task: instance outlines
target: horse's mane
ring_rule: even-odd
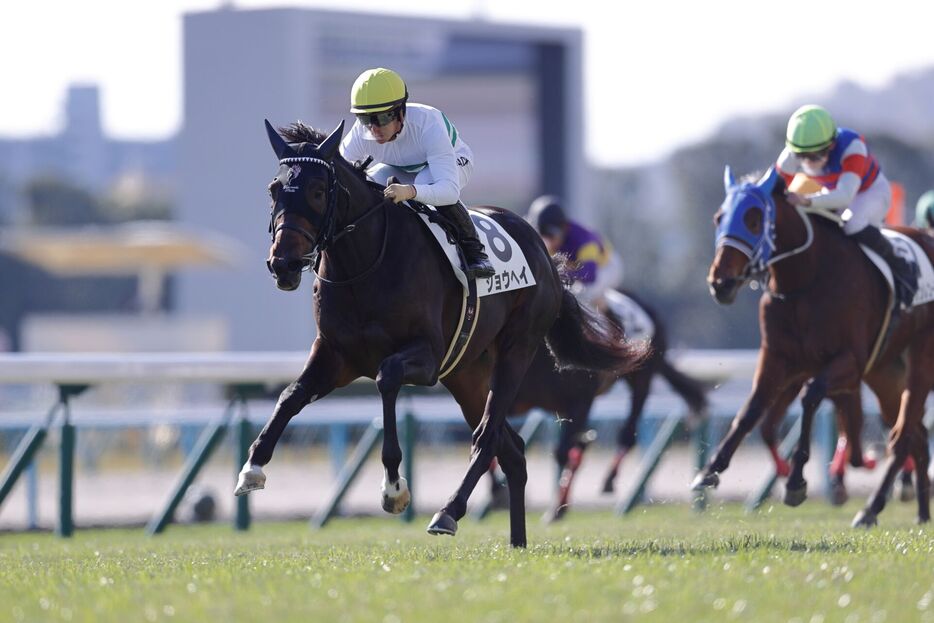
[[[311,143],[317,146],[327,137],[327,134],[306,124],[299,120],[286,127],[279,127],[277,132],[289,143]]]
[[[819,212],[813,211],[807,213],[812,223],[821,227],[826,227],[829,231],[842,236],[842,228],[831,218]],[[787,190],[787,186],[783,177],[779,175],[772,193],[774,198],[783,197]],[[761,170],[744,175],[740,178],[739,183],[756,183],[764,175],[765,171]]]
[[[739,183],[756,183],[765,174],[765,170],[758,170],[744,175],[739,179]],[[781,193],[783,194],[787,191],[787,186],[782,176],[778,175],[773,191],[773,195]]]

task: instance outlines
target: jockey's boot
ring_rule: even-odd
[[[478,238],[474,225],[465,207],[459,201],[453,205],[437,206],[439,212],[456,226],[460,245],[463,251],[467,265],[466,273],[469,278],[487,278],[495,275],[495,270],[485,252],[484,247]]]
[[[891,243],[878,228],[870,225],[851,235],[854,240],[869,247],[883,258],[892,269],[895,286],[896,302],[892,315],[893,323],[900,310],[910,308],[918,287],[919,266],[897,255]]]

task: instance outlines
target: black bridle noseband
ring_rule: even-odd
[[[339,208],[347,208],[350,203],[350,192],[340,181],[332,163],[320,158],[309,156],[294,156],[280,159],[279,165],[310,164],[325,168],[327,175],[327,205],[323,215],[309,209],[305,201],[297,208],[286,206],[282,201],[275,201],[272,207],[269,228],[273,243],[279,231],[288,230],[297,232],[312,244],[312,249],[302,256],[302,270],[312,270],[320,281],[331,284],[342,285],[358,281],[372,273],[379,265],[384,257],[388,240],[388,218],[385,224],[381,249],[374,263],[366,270],[350,279],[337,281],[324,278],[317,272],[323,252],[343,237],[355,230],[360,222],[386,205],[388,201],[384,198],[348,224],[338,229],[336,221]],[[295,213],[309,220],[318,232],[317,237],[302,227],[283,222],[275,224],[279,216],[288,213]],[[284,185],[283,190],[294,192],[301,189]],[[344,206],[339,206],[339,197],[345,198]],[[267,261],[267,267],[274,274],[271,264]]]

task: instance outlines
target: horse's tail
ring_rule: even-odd
[[[662,357],[658,365],[658,370],[672,388],[688,405],[693,414],[701,414],[705,412],[708,406],[708,401],[706,395],[706,387],[702,382],[687,375],[674,367],[666,358]]]
[[[564,289],[558,317],[546,336],[546,342],[560,369],[576,368],[597,371],[610,371],[619,376],[627,374],[644,363],[651,353],[649,345],[636,345],[625,340],[621,328],[588,308],[581,305],[569,290]]]

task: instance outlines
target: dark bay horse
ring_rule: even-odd
[[[273,238],[267,263],[279,289],[295,290],[306,267],[317,271],[313,302],[318,333],[300,377],[283,391],[272,415],[252,446],[235,492],[242,495],[265,485],[262,467],[270,461],[275,446],[290,419],[305,406],[360,377],[374,378],[383,403],[384,434],[381,457],[385,471],[382,508],[396,514],[406,509],[411,496],[399,470],[402,457],[396,427],[396,400],[402,385],[433,385],[439,381],[439,369],[461,315],[463,291],[438,244],[412,210],[386,202],[381,187],[367,180],[364,172],[337,155],[344,122],[327,137],[300,122],[278,132],[266,121],[267,133],[280,167],[269,189],[272,200],[270,231]],[[506,421],[507,413],[535,352],[544,340],[561,364],[626,373],[645,358],[641,349],[619,340],[613,327],[582,307],[564,286],[538,234],[521,218],[498,208],[485,207],[480,210],[502,226],[524,253],[536,285],[483,297],[473,335],[461,359],[451,373],[440,380],[457,400],[473,432],[471,457],[467,473],[454,494],[429,523],[428,533],[454,535],[465,512],[468,498],[495,455],[504,471],[510,491],[510,543],[518,547],[526,545],[524,490],[527,479],[523,440]],[[488,248],[499,233],[485,231]]]
[[[556,503],[546,514],[546,520],[559,520],[569,507],[570,489],[575,474],[580,465],[583,453],[591,440],[587,426],[594,399],[612,389],[617,381],[625,381],[630,388],[630,410],[616,437],[617,452],[604,480],[603,491],[611,494],[623,458],[635,444],[637,428],[654,376],[661,375],[687,404],[692,416],[702,416],[708,406],[703,384],[676,369],[667,358],[668,343],[666,329],[654,310],[628,292],[626,294],[642,308],[653,322],[655,329],[648,343],[650,353],[644,365],[624,375],[618,375],[610,371],[594,372],[576,369],[560,370],[547,348],[539,348],[519,389],[511,413],[520,414],[534,408],[556,413],[562,424],[555,452],[555,458],[561,473]]]
[[[910,455],[917,467],[918,522],[929,521],[929,496],[927,432],[922,422],[924,401],[934,382],[934,305],[928,303],[904,312],[882,351],[875,358],[877,343],[887,321],[890,292],[885,280],[854,243],[845,237],[836,223],[792,206],[785,198],[785,185],[773,168],[757,182],[736,183],[728,169],[725,175],[726,199],[717,214],[717,249],[708,277],[711,293],[722,305],[732,303],[740,287],[752,279],[762,279],[767,285],[760,301],[761,346],[751,394],[709,463],[693,483],[695,488],[716,485],[742,439],[767,412],[783,412],[807,380],[813,379],[805,396],[801,440],[795,452],[788,487],[793,490],[804,483],[800,471],[809,457],[810,425],[818,403],[825,395],[831,398],[843,418],[851,448],[850,463],[858,467],[862,461],[859,433],[863,418],[859,391],[862,378],[878,396],[884,417],[893,424],[884,476],[863,510],[854,519],[854,526],[874,526],[899,469]],[[934,239],[910,228],[896,228],[919,244],[929,258],[934,256]],[[907,350],[907,370],[900,369],[899,355]]]

